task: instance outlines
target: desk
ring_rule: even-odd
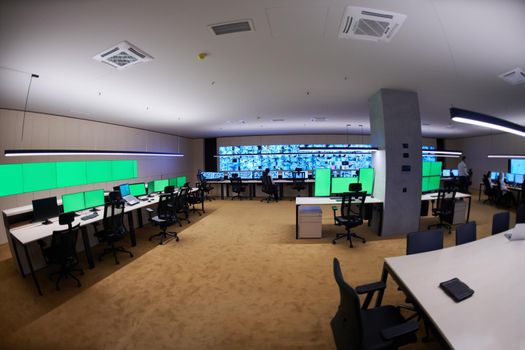
[[[525,349],[525,333],[522,328],[525,318],[525,304],[522,299],[525,294],[525,276],[520,269],[525,265],[525,241],[508,241],[502,233],[466,244],[425,253],[405,256],[386,258],[384,263],[382,280],[386,281],[388,273],[435,326],[445,341],[454,349]],[[457,276],[476,292],[472,297],[457,304],[438,287],[439,283]],[[383,292],[380,294],[376,305],[380,305]]]
[[[224,199],[225,197],[229,197],[229,187],[232,181],[228,180],[208,180],[206,181],[208,184],[221,185],[221,199]],[[262,180],[243,180],[242,183],[243,185],[247,185],[249,198],[251,201],[256,195],[256,185],[262,184]],[[283,198],[285,184],[293,184],[293,180],[289,179],[277,179],[272,182],[278,186],[279,198]],[[307,186],[308,190],[308,195],[312,197],[313,191],[313,185],[316,181],[313,179],[306,179],[305,182]]]
[[[472,196],[469,194],[458,192],[456,192],[455,197],[456,200],[461,199],[468,199],[467,213],[466,222],[468,222],[469,221],[471,205],[471,200]],[[421,201],[432,201],[437,200],[437,192],[435,193],[430,193],[422,194]]]

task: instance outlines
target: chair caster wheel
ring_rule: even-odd
[[[135,256],[132,254],[130,254],[130,257],[133,258]]]
[[[366,243],[366,240],[363,240],[363,243]]]
[[[118,261],[117,260],[116,265],[119,265],[121,263]]]
[[[335,241],[331,241],[333,242],[331,243],[335,245],[337,243]]]
[[[177,236],[176,241],[179,242],[179,238]]]

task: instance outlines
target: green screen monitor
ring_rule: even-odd
[[[130,184],[129,186],[131,194],[132,195],[136,197],[138,197],[143,196],[147,194],[146,191],[145,183],[136,183],[134,184]]]
[[[57,172],[57,187],[63,187],[83,185],[87,183],[86,166],[86,161],[78,161],[74,162],[56,162]]]
[[[433,162],[428,162],[424,161],[423,163],[422,161],[422,175],[423,177],[428,176],[430,176],[431,168],[431,163]]]
[[[423,177],[422,180],[422,192],[424,193],[429,191],[429,177]]]
[[[428,191],[438,191],[440,187],[440,176],[432,176],[428,177]]]
[[[5,196],[23,193],[24,191],[22,171],[22,164],[5,164],[0,166],[0,196]]]
[[[85,205],[84,192],[80,192],[78,193],[68,194],[62,195],[62,199],[63,211],[65,213],[80,211],[85,209],[86,207]]]
[[[331,193],[334,194],[340,194],[344,193],[349,192],[349,185],[353,183],[357,183],[359,178],[355,177],[341,177],[339,178],[332,178],[331,183]]]
[[[177,187],[177,178],[170,178],[169,181],[169,185],[172,186]]]
[[[136,173],[137,165],[137,160],[112,160],[111,166],[112,176],[113,180],[121,180],[135,178],[137,177]]]
[[[331,184],[331,169],[327,168],[321,168],[315,170],[315,196],[330,196]]]
[[[148,191],[150,194],[153,193],[158,193],[163,192],[165,187],[169,186],[169,180],[167,179],[163,179],[159,180],[155,180],[148,183]]]
[[[176,180],[176,187],[183,187],[186,183],[187,181],[186,176],[180,176],[182,177],[177,177]]]
[[[430,174],[428,175],[433,176],[441,176],[442,171],[442,162],[431,162]]]
[[[84,192],[85,208],[87,209],[89,208],[96,209],[96,207],[103,206],[105,202],[104,191],[103,189],[99,189],[95,190],[89,191]],[[95,211],[97,210],[92,210]]]
[[[48,163],[26,163],[22,164],[23,180],[24,188],[24,192],[32,192],[36,191],[52,189],[57,187],[57,183],[56,162],[50,162]]]
[[[111,161],[86,161],[86,177],[87,183],[107,182],[113,180],[112,176]]]
[[[373,193],[374,177],[374,168],[363,168],[359,170],[359,181],[362,185],[362,191],[366,191],[367,195],[372,195]]]

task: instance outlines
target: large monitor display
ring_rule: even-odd
[[[510,159],[509,164],[509,172],[513,174],[521,174],[521,175],[525,174],[525,159],[519,159],[513,158],[515,159]]]
[[[335,195],[337,194],[341,194],[349,191],[349,185],[353,183],[357,183],[359,178],[355,177],[340,177],[338,178],[332,178],[331,187],[331,193]]]
[[[331,188],[331,170],[326,168],[322,168],[320,169],[315,169],[315,196],[330,196]]]
[[[442,168],[442,162],[430,162],[424,161],[422,165],[422,192],[431,192],[439,190],[440,186],[440,182],[442,173],[443,173]],[[447,174],[452,175],[451,170]]]
[[[374,177],[374,169],[372,168],[364,168],[359,170],[359,181],[362,185],[362,191],[366,191],[367,195],[372,195],[373,193]]]

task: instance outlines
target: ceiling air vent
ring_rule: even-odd
[[[282,118],[275,118],[271,120],[273,121],[271,122],[283,122],[286,120]]]
[[[310,120],[313,122],[324,122],[328,119],[325,117],[314,117]]]
[[[154,58],[135,46],[126,41],[123,41],[100,53],[93,57],[93,59],[108,64],[113,67],[117,69],[122,70],[136,64],[150,61]]]
[[[339,32],[339,38],[351,39],[349,38],[377,41],[390,41],[397,32],[405,20],[407,15],[405,15],[392,12],[352,6],[348,6],[345,11]]]
[[[211,25],[209,27],[215,35],[220,35],[236,33],[240,32],[253,31],[253,26],[251,20],[241,20],[239,21],[234,21]]]
[[[504,73],[498,76],[506,82],[512,85],[518,85],[524,83],[525,83],[525,72],[520,68],[516,68],[508,72]]]

